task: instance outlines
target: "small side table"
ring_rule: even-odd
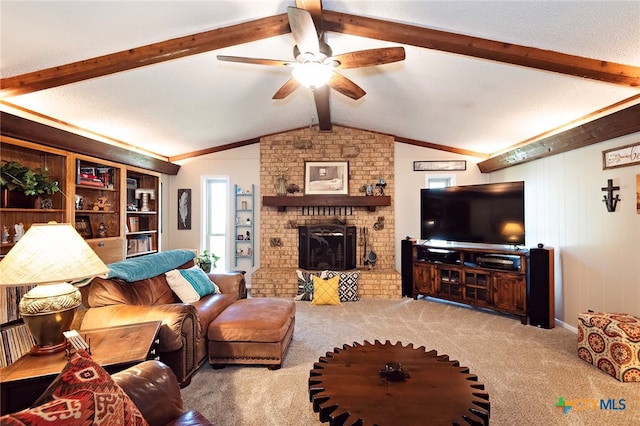
[[[138,363],[156,357],[157,338],[161,324],[161,320],[142,323],[88,330],[77,331],[90,345],[92,359],[103,367],[111,374],[120,371]],[[12,413],[28,407],[36,400],[62,370],[68,361],[64,351],[48,355],[37,356],[26,354],[10,365],[0,370],[0,385],[2,389],[0,401],[0,414]]]

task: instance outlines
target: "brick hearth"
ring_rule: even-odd
[[[384,194],[392,196],[392,206],[378,207],[374,213],[364,208],[353,208],[352,215],[311,215],[299,208],[289,208],[284,212],[278,212],[275,207],[260,206],[260,268],[253,273],[251,294],[255,297],[291,297],[296,294],[297,286],[296,270],[298,263],[298,234],[297,225],[343,220],[349,225],[358,227],[358,238],[363,227],[368,228],[369,240],[378,257],[376,267],[370,271],[363,263],[364,246],[357,245],[358,267],[362,272],[359,284],[359,297],[364,298],[401,298],[401,274],[395,270],[395,224],[393,204],[394,184],[394,142],[392,137],[363,131],[334,126],[331,133],[319,133],[317,127],[298,130],[265,137],[260,142],[261,163],[260,192],[263,196],[275,195],[275,183],[278,170],[288,169],[288,183],[294,183],[301,187],[301,192],[290,196],[302,196],[303,192],[305,161],[349,161],[349,196],[365,195],[359,190],[367,184],[373,185],[382,177],[388,182]],[[374,230],[373,225],[382,217],[384,226],[382,230]],[[273,238],[279,239],[281,245],[273,245]]]

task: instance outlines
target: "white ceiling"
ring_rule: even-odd
[[[15,97],[4,98],[0,109],[11,112],[26,109],[162,156],[169,157],[318,123],[310,89],[300,88],[284,100],[272,100],[272,96],[290,76],[289,68],[219,62],[217,54],[291,60],[294,37],[288,34]],[[640,89],[405,45],[407,59],[403,62],[341,72],[368,92],[357,102],[332,90],[330,104],[333,124],[387,133],[409,139],[490,154],[495,153],[634,96],[632,103],[639,103]],[[291,1],[1,1],[1,30],[0,73],[5,78],[282,13],[296,2]],[[640,67],[640,1],[323,1],[323,9],[386,20]],[[330,32],[326,39],[336,54],[397,44]]]

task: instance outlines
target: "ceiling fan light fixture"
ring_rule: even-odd
[[[292,72],[293,76],[298,82],[304,86],[312,89],[320,87],[327,83],[331,78],[333,71],[330,67],[314,61],[310,61],[297,65]]]

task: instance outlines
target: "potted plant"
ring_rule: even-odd
[[[40,168],[31,169],[17,162],[4,160],[0,167],[0,186],[2,189],[2,200],[5,207],[10,203],[9,199],[18,194],[26,196],[26,202],[31,204],[20,207],[33,207],[33,197],[52,195],[60,191],[59,183],[50,179],[49,172]]]
[[[221,258],[212,253],[208,250],[204,250],[196,259],[198,265],[204,272],[209,273],[213,267],[214,270],[217,265],[217,261]]]

